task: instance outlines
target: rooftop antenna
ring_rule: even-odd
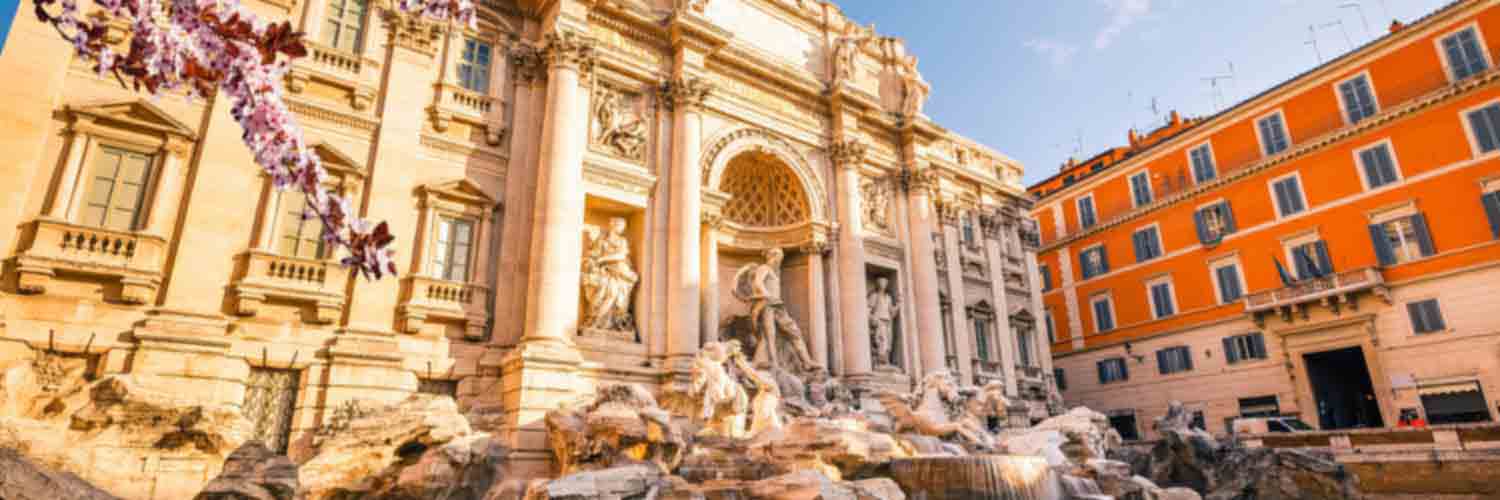
[[[1306,45],[1311,45],[1315,53],[1319,66],[1323,62],[1316,38],[1316,28],[1312,25],[1308,25],[1309,39],[1303,43]]]
[[[1201,79],[1209,83],[1210,87],[1210,93],[1213,103],[1213,108],[1210,113],[1215,112],[1220,108],[1223,95],[1222,89],[1218,85],[1221,80],[1233,80],[1233,75],[1212,75]]]
[[[1349,1],[1343,3],[1338,6],[1340,8],[1352,8],[1356,10],[1361,20],[1364,33],[1366,39],[1370,39],[1371,35],[1369,25],[1361,5],[1359,1]]]
[[[1320,28],[1327,28],[1337,26],[1341,31],[1346,41],[1346,45],[1348,46],[1349,50],[1353,49],[1352,41],[1341,19],[1335,21],[1319,25]]]

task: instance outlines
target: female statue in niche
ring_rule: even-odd
[[[582,284],[585,306],[583,328],[613,331],[634,331],[634,322],[630,309],[633,290],[639,279],[629,260],[629,243],[624,234],[626,223],[624,218],[614,217],[609,220],[607,232],[600,234],[596,231],[590,231],[590,243],[584,255]]]

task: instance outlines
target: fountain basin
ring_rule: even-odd
[[[1044,458],[1031,456],[999,455],[980,455],[976,456],[930,456],[894,459],[891,463],[891,476],[912,500],[1055,500],[1061,498],[1055,474]]]

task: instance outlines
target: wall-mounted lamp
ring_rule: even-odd
[[[1126,354],[1136,360],[1138,364],[1143,364],[1145,359],[1143,355],[1138,355],[1133,353],[1133,345],[1129,342],[1125,342],[1124,345],[1125,354]]]

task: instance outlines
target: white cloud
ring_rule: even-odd
[[[1077,51],[1077,47],[1059,41],[1047,39],[1033,39],[1025,42],[1024,46],[1030,49],[1045,58],[1053,67],[1061,67],[1066,65],[1070,60],[1073,54]]]
[[[1100,0],[1112,14],[1110,22],[1096,34],[1094,44],[1095,49],[1104,49],[1111,45],[1116,37],[1129,27],[1151,12],[1150,0]]]

